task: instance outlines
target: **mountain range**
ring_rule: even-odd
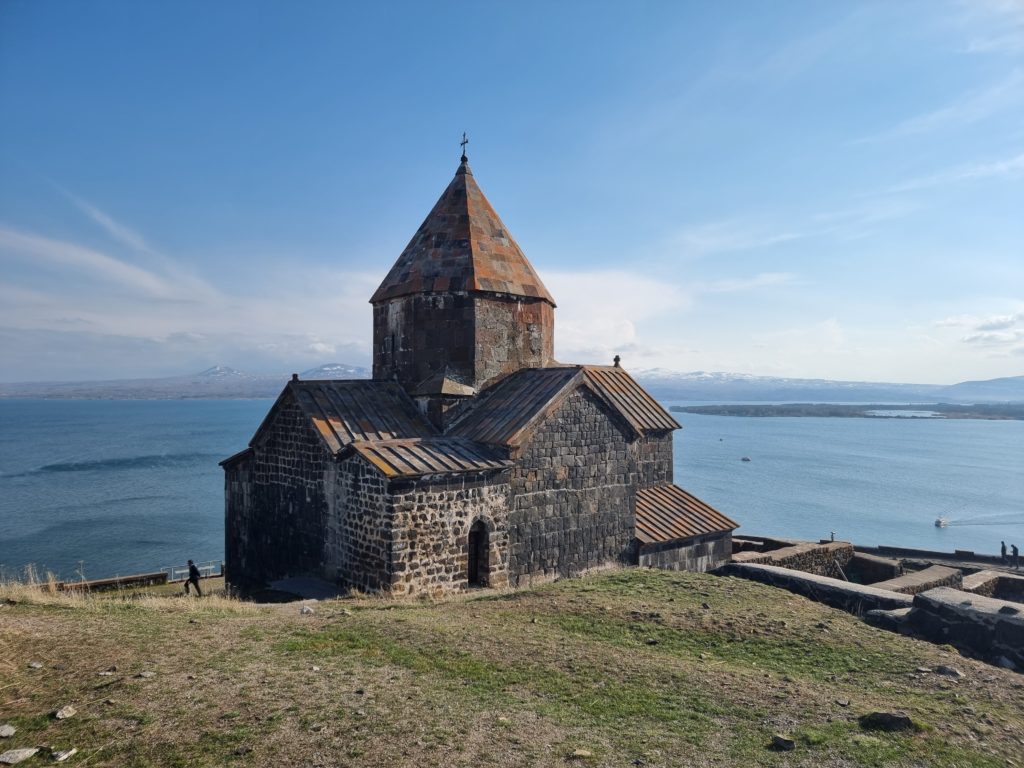
[[[952,385],[932,385],[786,378],[715,372],[681,372],[655,368],[632,370],[633,376],[660,400],[728,402],[818,402],[981,403],[1024,402],[1024,376],[962,382]],[[289,378],[288,374],[268,375],[251,374],[221,364],[195,374],[174,377],[76,382],[33,382],[0,384],[0,398],[87,399],[170,399],[275,398]],[[365,367],[341,363],[329,363],[300,373],[301,379],[370,379],[371,371]]]

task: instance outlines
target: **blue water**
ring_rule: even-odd
[[[676,482],[742,523],[741,532],[817,539],[835,535],[862,543],[996,552],[1001,539],[1024,546],[1024,422],[913,419],[745,418],[676,414],[685,427],[676,434]],[[66,577],[97,578],[223,557],[223,474],[217,462],[245,446],[268,409],[271,401],[50,401],[0,400],[0,565],[7,576],[20,574],[27,563]],[[936,529],[932,523],[939,514],[951,519],[950,528]]]

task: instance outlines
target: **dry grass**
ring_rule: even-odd
[[[79,747],[78,765],[510,766],[955,765],[1006,765],[1024,751],[1024,678],[962,658],[945,649],[874,630],[849,616],[768,587],[726,578],[629,570],[504,594],[482,593],[449,601],[392,601],[376,598],[320,602],[312,616],[301,615],[297,604],[261,608],[166,596],[152,601],[91,596],[82,605],[42,599],[0,605],[0,719],[20,728],[5,748],[43,743]],[[856,716],[875,709],[905,709],[926,728],[919,734],[891,735],[862,732]],[[797,750],[779,754],[766,746],[776,731],[795,736]],[[967,674],[959,681],[916,670],[941,664],[957,666]],[[59,723],[49,713],[70,702],[80,713]]]

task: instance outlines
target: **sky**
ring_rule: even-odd
[[[607,363],[618,353],[625,367],[938,384],[1024,374],[1024,0],[632,2],[263,2],[3,0],[0,4],[0,381],[108,379],[188,374],[219,363],[255,373],[289,372],[331,362],[370,364],[371,295],[458,167],[462,131],[476,179],[556,299],[556,357],[565,362]]]

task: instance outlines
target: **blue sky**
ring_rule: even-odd
[[[829,2],[524,2],[508,3],[176,2],[8,0],[0,4],[0,380],[107,378],[188,373],[219,363],[254,371],[295,371],[328,361],[370,362],[370,296],[457,168],[461,132],[468,131],[475,176],[557,300],[556,355],[565,362],[607,362],[618,352],[629,369],[714,370],[772,375],[939,383],[1024,374],[1024,0]]]

